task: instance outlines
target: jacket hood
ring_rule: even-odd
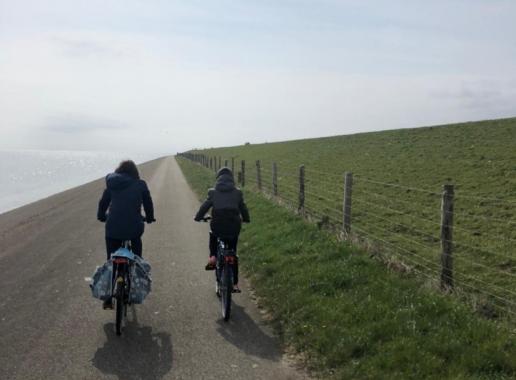
[[[235,185],[234,183],[233,176],[230,174],[223,174],[219,176],[218,177],[215,186],[216,191],[226,192],[235,189]]]
[[[126,188],[135,182],[137,180],[126,174],[120,173],[122,174],[116,173],[112,173],[107,175],[106,180],[106,187],[111,190],[121,190]]]
[[[219,169],[216,175],[217,180],[220,176],[224,175],[228,175],[232,177],[233,179],[233,174],[231,170],[227,167],[223,167]]]

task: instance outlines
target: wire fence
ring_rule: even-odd
[[[188,152],[180,155],[214,171],[226,165],[238,174],[238,181],[242,187],[261,192],[302,216],[336,232],[339,237],[362,244],[392,267],[419,275],[434,286],[448,292],[452,291],[469,301],[479,311],[489,318],[507,318],[516,323],[516,253],[514,247],[516,240],[516,199],[506,199],[455,190],[453,185],[445,184],[440,188],[423,188],[395,182],[387,182],[351,173],[330,173],[289,162],[261,161],[251,162],[238,161],[234,158],[212,157]]]

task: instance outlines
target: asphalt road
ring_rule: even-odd
[[[147,226],[143,239],[145,258],[152,264],[153,291],[142,305],[138,305],[129,310],[128,323],[121,338],[114,334],[114,312],[101,310],[101,302],[92,297],[86,280],[105,259],[104,225],[96,221],[97,204],[104,186],[104,180],[99,180],[0,215],[0,379],[297,379],[304,378],[303,373],[293,368],[285,359],[275,338],[261,319],[259,311],[250,298],[248,285],[243,281],[243,293],[235,296],[233,318],[227,323],[221,320],[218,300],[215,295],[213,273],[203,270],[207,255],[208,225],[193,222],[192,218],[199,204],[174,159],[170,157],[146,163],[140,167],[141,175],[148,183],[155,203],[157,223]]]

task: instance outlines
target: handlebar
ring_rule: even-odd
[[[213,219],[212,218],[211,216],[210,216],[206,216],[208,217],[204,217],[199,220],[195,220],[198,222],[207,222]],[[242,221],[244,222],[242,223],[250,223],[248,222]]]
[[[148,221],[146,217],[142,216],[142,220],[145,224],[145,222],[148,224],[155,222],[157,221],[155,220],[157,219],[153,218],[152,219]],[[107,220],[107,214],[106,217],[102,219],[98,219],[100,222],[105,223]]]

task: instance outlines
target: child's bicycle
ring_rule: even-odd
[[[233,293],[235,265],[237,264],[237,259],[235,250],[227,248],[227,243],[217,237],[217,253],[215,274],[216,280],[216,293],[221,302],[221,310],[222,316],[225,321],[229,320],[231,313],[232,293]],[[205,222],[209,221],[212,217],[206,217],[201,220]]]

